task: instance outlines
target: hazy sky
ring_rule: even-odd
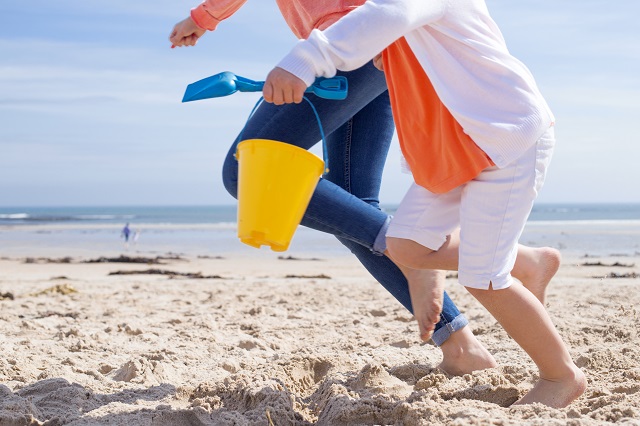
[[[187,84],[225,70],[260,81],[295,41],[272,0],[251,0],[234,16],[221,24],[216,32],[206,34],[195,48],[170,49],[167,37],[174,24],[185,17],[198,1],[156,0],[152,2],[124,0],[97,2],[74,0],[0,2],[0,206],[180,204],[230,204],[234,202],[221,185],[220,171],[224,155],[260,95],[240,93],[228,97],[182,104],[181,99]],[[640,115],[640,0],[488,0],[489,8],[501,28],[512,52],[530,67],[556,115],[557,148],[540,202],[640,202],[640,143],[637,132]],[[400,171],[398,142],[392,145],[384,177],[381,202],[398,203],[411,179]]]

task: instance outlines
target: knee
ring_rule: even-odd
[[[410,268],[421,269],[424,267],[425,257],[432,253],[432,250],[417,243],[411,240],[392,237],[387,237],[386,241],[388,254],[395,262]]]
[[[237,160],[233,157],[227,157],[223,165],[222,172],[222,177],[223,185],[230,195],[237,199],[238,185],[238,165]]]

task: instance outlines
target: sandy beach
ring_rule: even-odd
[[[530,388],[536,379],[536,366],[483,308],[457,284],[453,274],[447,282],[447,290],[470,321],[470,327],[499,363],[499,367],[459,377],[449,376],[436,368],[441,359],[439,348],[418,340],[417,326],[411,315],[368,275],[365,269],[347,252],[331,251],[273,253],[266,250],[236,250],[238,241],[214,250],[187,253],[115,247],[110,250],[91,245],[90,235],[81,246],[42,247],[37,241],[13,235],[8,228],[0,230],[5,242],[0,257],[0,425],[377,425],[577,425],[640,424],[640,343],[637,307],[640,303],[640,252],[634,249],[624,254],[611,246],[605,256],[563,251],[563,264],[548,290],[548,309],[577,364],[587,373],[589,385],[585,394],[565,409],[553,409],[539,405],[509,406]]]

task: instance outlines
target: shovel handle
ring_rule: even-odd
[[[322,98],[333,100],[342,100],[346,98],[348,93],[348,82],[345,76],[336,76],[335,77],[329,78],[320,77],[315,80],[313,84],[306,89],[305,93],[313,93]],[[235,75],[236,89],[241,92],[255,92],[262,91],[265,81],[255,81]]]
[[[337,76],[330,78],[319,77],[315,81],[306,91],[306,93],[313,93],[322,98],[333,100],[343,100],[347,97],[348,91],[348,82],[345,76]]]

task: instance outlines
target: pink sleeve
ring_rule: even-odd
[[[247,0],[206,0],[195,8],[191,10],[191,17],[197,26],[203,29],[213,31],[221,21],[227,19],[237,11]]]

